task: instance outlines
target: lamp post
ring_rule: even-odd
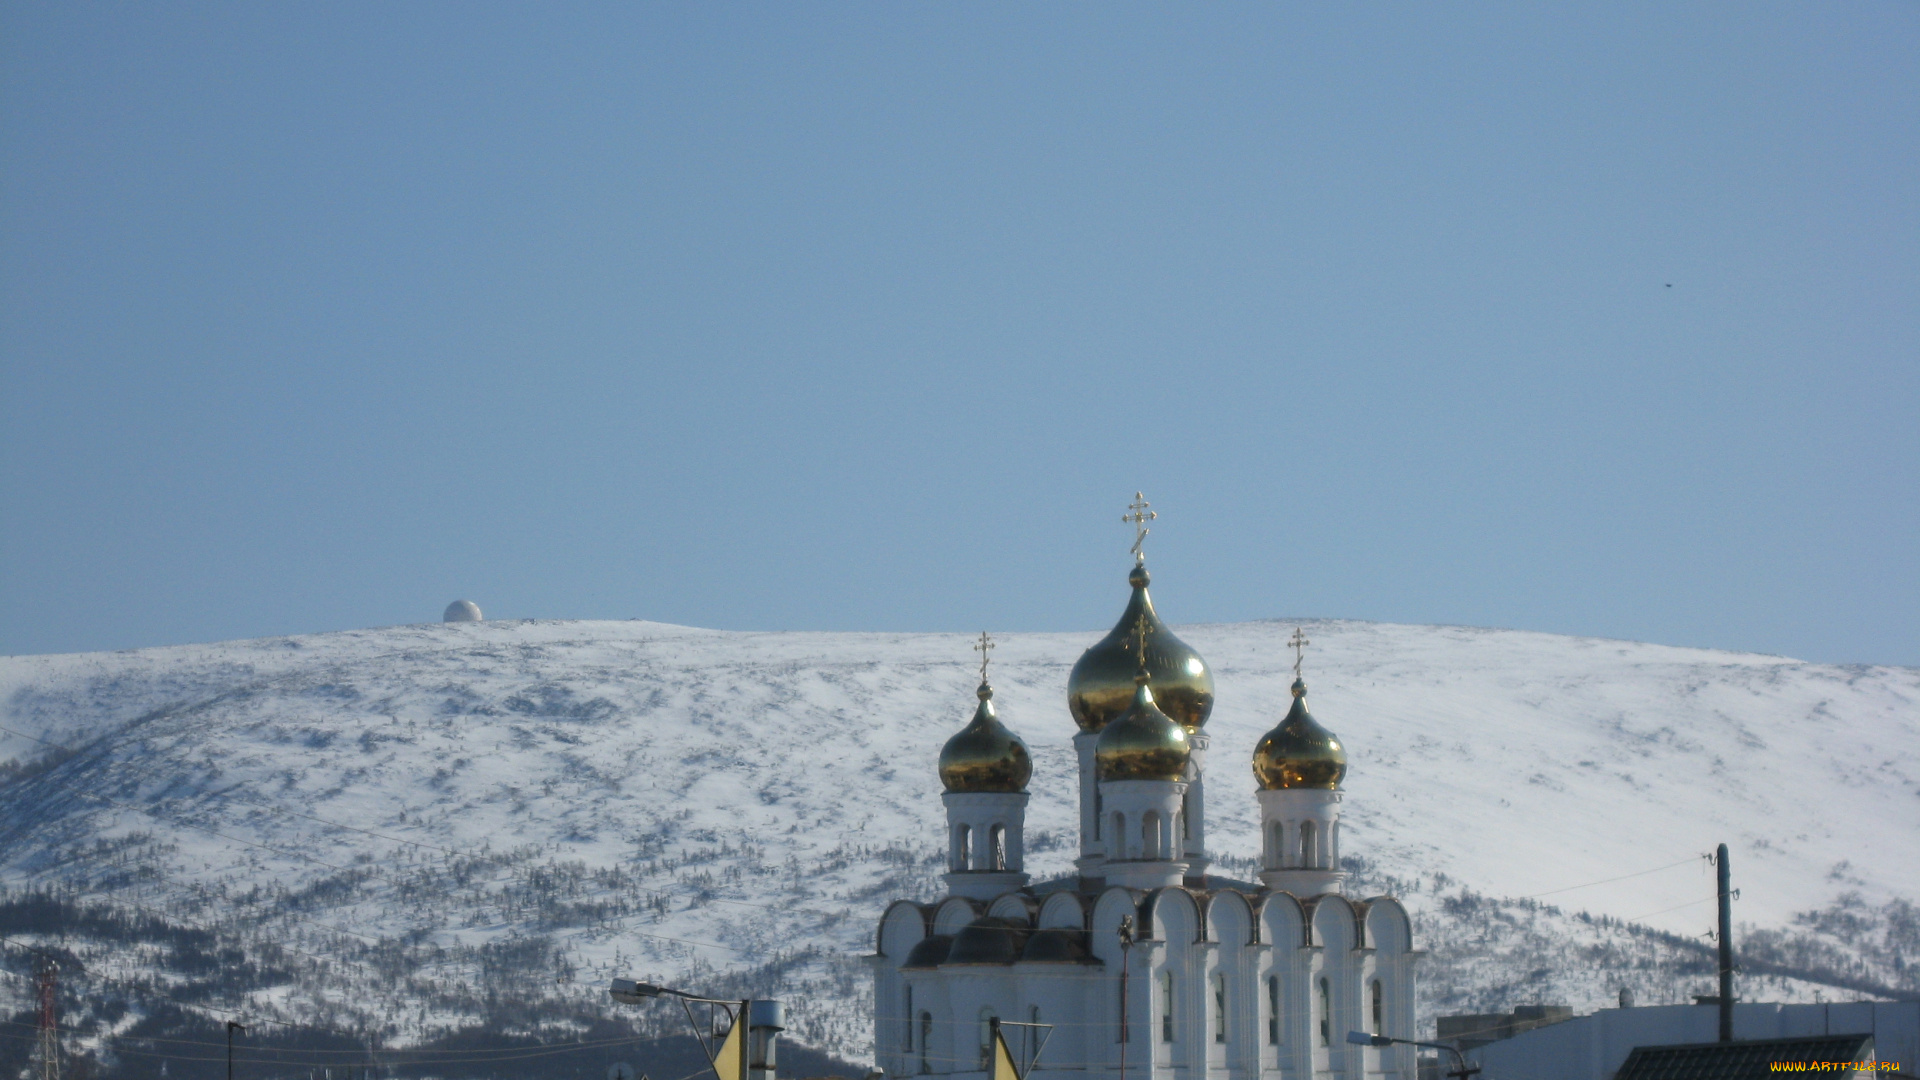
[[[679,1000],[696,1038],[700,1038],[700,1028],[691,1011],[691,1002],[727,1009],[733,1024],[747,1024],[748,1050],[747,1075],[737,1080],[774,1080],[777,1034],[784,1029],[784,1010],[781,1002],[768,1000],[750,1001],[710,998],[663,986],[626,979],[613,979],[609,987],[609,995],[614,1001],[626,1004],[640,1004],[663,997],[672,997]],[[706,1039],[701,1039],[710,1061],[714,1059],[714,1050],[706,1049]]]
[[[1348,1031],[1345,1042],[1356,1045],[1382,1047],[1397,1044],[1402,1044],[1448,1051],[1452,1053],[1456,1060],[1457,1068],[1446,1075],[1464,1080],[1480,1072],[1480,1067],[1467,1065],[1461,1052],[1453,1046],[1443,1043],[1419,1041],[1371,1034],[1359,1031]]]
[[[233,1035],[236,1030],[245,1033],[248,1029],[237,1021],[229,1020],[226,1024],[227,1046],[227,1080],[233,1080]]]

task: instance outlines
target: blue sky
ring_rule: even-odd
[[[428,621],[459,596],[497,617],[634,618],[741,629],[998,630],[1104,628],[1120,611],[1130,535],[1118,518],[1137,488],[1163,513],[1147,545],[1161,611],[1176,623],[1317,616],[1503,626],[1863,662],[1920,665],[1920,5],[1583,5],[4,5],[0,25],[0,653],[92,650]]]

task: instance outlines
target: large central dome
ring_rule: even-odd
[[[1135,677],[1141,668],[1135,629],[1143,617],[1146,625],[1145,668],[1152,686],[1152,697],[1159,710],[1191,732],[1205,724],[1214,702],[1212,673],[1198,653],[1167,629],[1158,616],[1147,591],[1150,579],[1144,565],[1136,565],[1128,577],[1133,591],[1128,607],[1110,633],[1084,653],[1071,671],[1068,690],[1071,715],[1083,731],[1098,732],[1133,705],[1136,691]]]

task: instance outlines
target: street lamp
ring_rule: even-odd
[[[1453,1053],[1458,1067],[1446,1075],[1464,1080],[1480,1072],[1480,1067],[1467,1065],[1461,1052],[1453,1046],[1443,1043],[1419,1041],[1372,1034],[1360,1031],[1349,1031],[1345,1041],[1351,1044],[1380,1047],[1396,1044],[1402,1044],[1447,1051]]]
[[[244,1034],[247,1030],[246,1026],[236,1021],[229,1020],[226,1024],[227,1046],[227,1080],[233,1080],[233,1036],[236,1029]]]
[[[734,1025],[746,1024],[748,1040],[747,1070],[753,1080],[774,1080],[777,1034],[784,1029],[784,1010],[782,1002],[769,1000],[747,1001],[710,998],[663,986],[626,979],[613,979],[609,987],[609,997],[622,1004],[640,1004],[666,996],[679,999],[691,1028],[700,1038],[700,1028],[691,1011],[691,1003],[702,1003],[726,1009]],[[714,1061],[716,1050],[706,1048],[708,1039],[701,1039],[710,1061]],[[712,1037],[710,1012],[708,1035]],[[750,1080],[744,1076],[738,1080]]]

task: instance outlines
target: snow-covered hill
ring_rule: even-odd
[[[851,1056],[867,1052],[864,953],[889,898],[935,894],[942,817],[934,757],[971,712],[975,657],[961,634],[724,633],[651,623],[528,621],[416,626],[128,652],[0,658],[0,811],[0,879],[16,898],[27,888],[289,949],[283,986],[263,976],[248,1009],[374,1027],[399,1040],[476,1013],[487,993],[523,992],[599,1009],[607,976],[650,973],[684,985],[783,987],[805,1042]],[[1696,856],[1724,840],[1734,851],[1738,920],[1761,930],[1749,967],[1783,972],[1760,997],[1913,986],[1920,946],[1911,903],[1920,889],[1920,672],[1471,628],[1309,621],[1308,677],[1315,715],[1342,737],[1351,756],[1343,842],[1372,886],[1404,892],[1434,955],[1423,999],[1428,1014],[1538,999],[1593,1006],[1630,984],[1646,1004],[1704,990],[1697,939],[1712,920],[1712,873]],[[1248,754],[1288,704],[1290,622],[1179,627],[1217,672],[1207,813],[1221,873],[1245,878],[1259,843]],[[1067,872],[1073,852],[1076,785],[1064,696],[1068,667],[1098,633],[1007,635],[995,651],[996,704],[1035,752],[1027,849],[1039,877]],[[164,948],[90,952],[97,977],[166,982]]]

